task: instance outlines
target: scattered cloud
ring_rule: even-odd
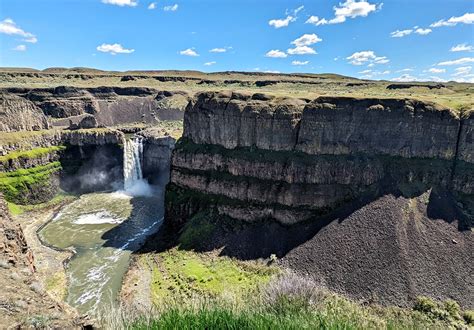
[[[467,13],[461,16],[455,17],[454,16],[446,20],[447,19],[442,19],[430,25],[430,27],[435,28],[441,27],[444,26],[455,26],[458,24],[474,24],[474,13]]]
[[[290,15],[283,19],[273,19],[268,22],[270,26],[272,26],[277,29],[279,28],[286,27],[288,26],[290,22],[294,22],[296,19],[297,18]]]
[[[429,77],[430,81],[439,82],[447,82],[447,80],[436,76],[431,76]]]
[[[330,24],[336,24],[345,22],[347,18],[366,17],[370,13],[382,8],[382,2],[378,5],[372,4],[365,0],[358,1],[354,0],[346,0],[345,2],[333,7],[335,17],[329,20],[315,16],[311,16],[307,19],[305,23],[310,24],[317,25],[315,26]]]
[[[438,63],[437,65],[442,66],[461,65],[474,62],[474,57],[464,57],[466,58],[461,58],[456,60],[446,61]]]
[[[269,50],[265,55],[266,57],[277,58],[286,58],[287,56],[288,55],[284,52],[279,50]]]
[[[391,79],[392,81],[399,82],[404,82],[419,81],[419,79],[409,74],[404,74],[399,77],[398,77]]]
[[[26,51],[27,47],[24,45],[19,45],[14,48],[13,49],[13,50],[18,51]]]
[[[308,46],[296,46],[298,47],[288,49],[287,52],[288,54],[293,55],[308,55],[317,54],[317,52],[312,48]]]
[[[102,3],[107,4],[115,5],[123,7],[124,6],[128,6],[133,7],[137,6],[138,2],[137,0],[102,0]]]
[[[363,65],[368,64],[369,68],[375,65],[376,64],[385,64],[389,62],[390,61],[387,57],[383,56],[378,56],[373,52],[375,51],[361,51],[359,52],[354,53],[350,56],[345,58],[350,61],[349,62],[350,64],[360,66],[358,65]]]
[[[215,61],[211,61],[209,62],[204,63],[205,66],[211,66],[217,63]]]
[[[209,51],[209,52],[214,53],[224,53],[233,48],[231,47],[223,47],[219,48],[214,48],[210,50]]]
[[[372,72],[372,70],[368,69],[366,70],[364,70],[357,73],[361,74],[368,74]]]
[[[122,46],[122,45],[117,43],[113,44],[109,44],[103,43],[103,44],[97,47],[96,49],[101,52],[108,53],[113,54],[111,55],[122,54],[127,54],[132,53],[136,50],[132,49],[127,49]]]
[[[266,70],[262,72],[268,73],[272,73],[279,74],[280,72],[281,71],[273,70]]]
[[[414,33],[421,35],[426,35],[432,32],[432,30],[428,28],[424,29],[417,26],[416,26],[412,28],[414,29],[397,30],[390,33],[391,37],[396,38],[401,38],[411,34]]]
[[[446,71],[446,69],[432,68],[431,68],[426,71],[423,72],[438,73],[445,73]]]
[[[405,30],[397,30],[393,32],[390,33],[391,37],[396,38],[400,38],[408,35],[412,33],[414,31],[411,29],[407,29]]]
[[[38,40],[35,35],[29,32],[24,31],[23,29],[16,25],[16,24],[12,19],[8,18],[0,22],[0,33],[19,36],[24,38],[23,41],[31,43],[36,43]]]
[[[405,69],[397,70],[396,73],[406,72],[410,72],[414,71],[414,69],[408,68],[403,68]]]
[[[176,4],[172,5],[164,6],[163,9],[165,11],[177,11],[178,9],[178,4]]]
[[[415,28],[417,29],[413,32],[420,35],[426,35],[432,32],[432,30],[428,28],[425,29],[421,28]]]
[[[280,19],[272,19],[267,23],[271,26],[272,26],[277,29],[280,28],[287,27],[290,23],[295,21],[297,20],[297,16],[300,11],[304,9],[304,6],[301,6],[292,11],[292,13],[286,12],[286,18]]]
[[[471,72],[472,68],[472,66],[463,66],[465,67],[461,67],[454,69],[455,73],[452,74],[452,76],[463,76],[467,75]]]
[[[452,52],[459,52],[466,51],[470,52],[474,51],[474,47],[471,45],[466,44],[468,43],[462,43],[464,44],[459,44],[455,46],[454,46],[449,50]]]
[[[180,55],[196,57],[196,56],[200,56],[199,55],[194,49],[190,48],[183,50],[179,52]]]
[[[22,40],[26,41],[24,42],[33,43],[37,43],[38,39],[37,38],[33,36],[34,37],[27,38]]]
[[[153,2],[149,4],[147,8],[150,10],[152,10],[156,9],[156,2]]]
[[[291,64],[297,66],[301,66],[309,64],[309,61],[299,61],[295,60],[291,62]]]
[[[291,42],[291,44],[292,44],[298,47],[299,46],[308,46],[316,43],[322,41],[321,37],[320,39],[316,34],[305,34]]]

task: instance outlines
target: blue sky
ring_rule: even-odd
[[[0,0],[0,66],[31,67],[41,69],[49,67],[92,67],[107,70],[169,69],[211,71],[237,70],[242,71],[263,71],[324,73],[328,72],[373,79],[410,80],[453,80],[474,82],[474,0],[314,0],[310,1],[252,0],[4,0]]]

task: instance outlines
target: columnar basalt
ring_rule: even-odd
[[[435,186],[469,195],[473,194],[473,142],[470,137],[472,116],[460,116],[454,111],[435,104],[406,99],[366,99],[321,97],[311,101],[298,99],[280,98],[260,94],[220,93],[200,93],[187,107],[184,120],[184,137],[178,144],[173,156],[171,182],[179,188],[227,198],[233,201],[225,209],[234,210],[232,215],[220,205],[218,210],[235,217],[235,208],[268,210],[270,204],[273,210],[293,208],[305,210],[303,220],[314,217],[369,194],[403,190],[423,191]],[[268,212],[259,212],[263,217],[268,217]],[[244,218],[251,221],[247,213]]]
[[[466,261],[472,258],[473,241],[471,228],[474,222],[474,148],[472,112],[461,114],[435,104],[406,99],[361,99],[342,97],[320,97],[314,100],[279,98],[260,94],[248,95],[236,93],[200,93],[187,107],[184,118],[184,137],[178,141],[172,157],[171,180],[166,193],[166,223],[179,227],[191,220],[192,224],[206,216],[214,226],[214,231],[202,240],[206,249],[223,248],[221,253],[245,259],[267,257],[274,253],[287,266],[310,275],[333,290],[361,299],[390,304],[409,305],[417,295],[427,295],[442,299],[454,298],[463,305],[472,307],[472,263]]]

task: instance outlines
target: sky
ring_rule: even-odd
[[[0,67],[29,67],[39,69],[51,67],[90,67],[105,70],[162,70],[237,71],[334,73],[361,78],[400,81],[449,81],[474,82],[474,0],[314,0],[308,1],[254,0],[0,0]]]

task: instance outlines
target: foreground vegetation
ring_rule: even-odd
[[[275,276],[270,282],[257,286],[254,290],[231,291],[225,290],[214,296],[191,295],[186,301],[172,299],[175,297],[172,293],[167,301],[163,301],[151,311],[116,309],[104,318],[102,326],[112,329],[369,329],[468,329],[474,326],[473,311],[461,311],[458,304],[453,301],[438,303],[424,297],[419,297],[412,310],[395,307],[384,307],[373,305],[362,305],[325,290],[309,279],[289,272],[285,272]],[[179,271],[177,275],[184,274]]]

